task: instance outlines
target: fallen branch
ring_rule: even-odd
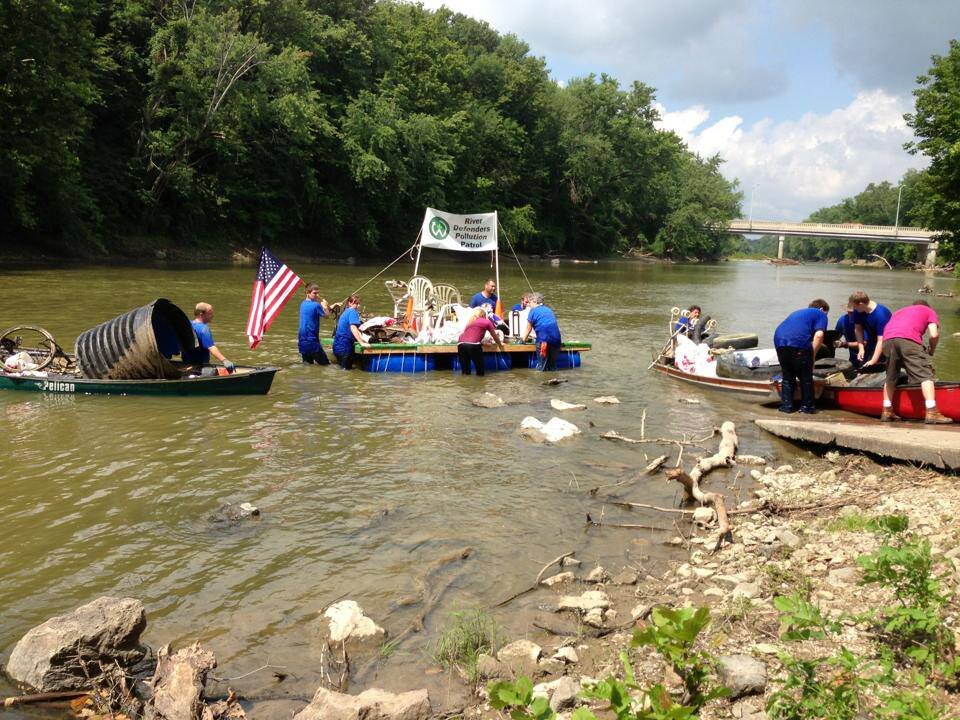
[[[729,421],[722,423],[720,430],[721,439],[717,453],[709,457],[700,459],[690,473],[690,477],[694,482],[698,482],[702,476],[718,467],[728,467],[733,465],[738,442],[734,424]]]
[[[65,691],[41,693],[7,697],[2,700],[2,707],[12,707],[22,705],[66,701],[90,695],[93,691],[89,690],[77,690],[73,691]]]
[[[660,467],[666,463],[668,456],[666,455],[661,455],[649,463],[646,467],[644,472],[649,475],[657,471]]]
[[[892,270],[893,269],[891,265],[888,260],[884,257],[878,254],[873,254],[869,255],[872,257],[875,257],[881,260],[887,265],[888,269]]]
[[[693,515],[694,511],[685,509],[675,508],[669,508],[642,503],[612,500],[606,501],[615,506],[623,507],[629,509],[646,509],[666,513],[682,515]],[[750,514],[761,512],[767,505],[761,505],[759,506],[742,509],[735,509],[726,511],[728,515]],[[821,505],[816,506],[821,508]],[[847,504],[852,501],[848,501]]]
[[[730,525],[723,496],[719,493],[703,492],[699,487],[699,481],[678,467],[667,471],[668,478],[680,482],[684,487],[687,498],[694,500],[702,504],[713,506],[718,518],[718,528],[720,535],[716,549],[718,549],[730,532]]]
[[[658,531],[665,532],[669,532],[669,528],[665,528],[641,524],[607,523],[600,521],[593,521],[589,513],[586,516],[586,520],[589,525],[596,527],[605,527],[627,529],[637,529]]]
[[[688,445],[693,446],[701,446],[703,442],[710,439],[718,432],[715,428],[710,434],[703,437],[692,440],[680,440],[673,438],[650,438],[634,439],[621,435],[618,431],[611,430],[599,436],[605,439],[618,440],[631,444],[655,443],[664,444],[672,444],[680,446]]]
[[[528,593],[538,588],[546,571],[554,565],[560,563],[567,558],[575,555],[575,551],[569,551],[552,560],[543,567],[538,574],[533,585],[525,589],[514,594],[493,606],[495,608],[499,608]]]

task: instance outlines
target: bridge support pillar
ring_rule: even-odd
[[[783,259],[784,255],[784,244],[785,236],[780,234],[779,238],[777,256],[778,259]]]
[[[920,251],[923,256],[923,262],[926,267],[934,267],[936,264],[936,255],[938,247],[938,242],[933,242],[926,246],[927,247],[922,246]]]

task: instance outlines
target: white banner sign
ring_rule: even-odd
[[[463,215],[455,215],[427,207],[421,231],[421,243],[422,247],[459,251],[477,252],[482,251],[494,251],[498,249],[497,232],[497,212],[490,213]]]

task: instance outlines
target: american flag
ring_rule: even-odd
[[[284,305],[302,282],[301,278],[272,254],[266,247],[262,247],[258,270],[254,283],[247,327],[246,331],[251,349],[256,348],[263,336]]]

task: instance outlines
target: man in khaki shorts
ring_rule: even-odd
[[[882,352],[886,362],[886,381],[883,388],[883,405],[881,420],[887,422],[901,419],[893,410],[892,402],[900,369],[906,370],[909,383],[920,383],[925,403],[925,424],[946,424],[954,422],[939,412],[936,404],[934,371],[930,358],[934,354],[939,338],[939,321],[937,315],[925,300],[918,300],[912,305],[894,312],[884,328]],[[929,348],[924,348],[922,336],[929,332]]]

